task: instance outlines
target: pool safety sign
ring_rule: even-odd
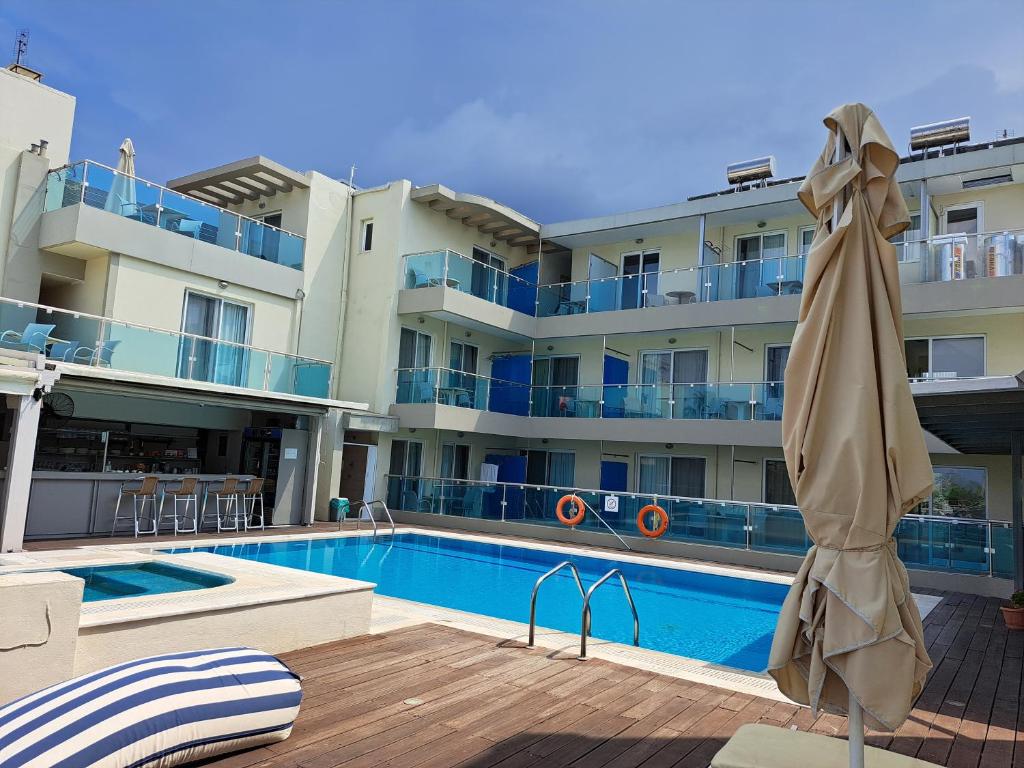
[[[617,513],[619,510],[619,496],[609,495],[604,498],[604,512]]]

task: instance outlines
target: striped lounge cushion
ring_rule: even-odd
[[[130,767],[163,768],[288,738],[298,712],[302,695],[298,676],[272,655],[248,648],[224,648],[154,656],[118,665],[63,682],[0,707],[0,765],[4,768],[125,768]]]

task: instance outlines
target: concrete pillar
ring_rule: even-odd
[[[325,416],[316,415],[310,417],[310,426],[307,447],[307,464],[304,493],[305,502],[301,521],[303,525],[310,525],[314,521],[318,505],[318,480],[320,471],[321,449]]]
[[[41,405],[41,401],[29,395],[24,396],[10,395],[7,399],[9,408],[14,411],[5,480],[2,492],[2,503],[3,515],[0,521],[0,552],[18,551],[22,548],[26,526],[29,496]]]

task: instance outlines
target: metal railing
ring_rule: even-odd
[[[531,594],[528,642],[528,647],[533,648],[534,646],[536,622],[536,606],[539,589],[544,582],[564,568],[569,568],[580,593],[581,599],[586,597],[578,569],[572,561],[563,561],[539,577],[535,583]]]
[[[537,287],[535,283],[481,261],[475,260],[449,248],[439,250],[408,254],[403,257],[403,287],[408,289],[438,287],[444,287],[472,295],[490,302],[516,310],[529,315],[534,315]]]
[[[108,211],[113,214],[185,236],[299,270],[303,268],[305,237],[128,174],[94,161],[84,160],[53,170],[48,174],[44,210],[48,211],[79,204]]]
[[[321,398],[329,397],[332,365],[329,361],[277,352],[250,345],[130,322],[39,304],[0,297],[0,347],[33,350],[44,354],[52,361],[78,364],[271,392]]]
[[[618,492],[528,483],[489,482],[395,475],[387,475],[388,505],[405,511],[540,527],[564,528],[553,513],[558,500],[565,495],[577,495],[594,509],[603,509],[600,520],[590,514],[574,529],[607,535],[606,524],[621,537],[638,537],[637,517],[642,507],[655,502],[666,510],[670,525],[660,540],[789,555],[802,556],[813,543],[807,533],[799,510],[794,506],[633,492]],[[1012,522],[910,513],[901,520],[894,534],[901,559],[908,567],[1007,578],[1013,575],[1013,527]],[[611,512],[604,504],[609,497],[615,497],[617,511]]]
[[[391,536],[395,535],[396,529],[396,524],[385,501],[381,499],[376,499],[369,502],[361,501],[358,510],[356,520],[356,530],[359,530],[362,518],[362,513],[363,509],[367,510],[367,516],[372,525],[374,539],[378,532],[378,526],[373,514],[373,506],[378,504],[382,507],[391,526]],[[339,520],[339,530],[342,529],[345,519]]]
[[[633,616],[634,623],[633,646],[639,646],[639,616],[626,578],[618,567],[610,570],[595,582],[586,593],[583,604],[581,622],[579,660],[587,660],[587,638],[591,633],[591,617],[590,600],[597,589],[614,576],[618,576]]]
[[[955,281],[980,278],[995,278],[1024,274],[1024,230],[1017,229],[965,234],[957,233],[938,235],[925,239],[912,239],[898,244],[900,262],[904,265],[919,262],[920,270],[917,279],[921,282]],[[904,266],[905,276],[914,277],[913,269]]]

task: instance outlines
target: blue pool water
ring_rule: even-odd
[[[87,602],[202,589],[231,583],[233,579],[229,577],[177,566],[160,562],[146,562],[134,564],[61,569],[65,573],[81,578],[85,581],[83,602]]]
[[[458,539],[417,534],[356,538],[294,539],[283,542],[224,545],[196,550],[373,582],[379,594],[527,623],[531,590],[540,575],[567,558],[577,565],[586,589],[612,567],[619,567],[627,577],[640,616],[640,646],[752,671],[765,670],[777,616],[787,589],[784,585],[611,560]],[[537,625],[578,634],[583,600],[567,568],[543,584],[538,600]],[[617,579],[603,585],[592,599],[593,636],[622,643],[632,643],[632,616]]]

